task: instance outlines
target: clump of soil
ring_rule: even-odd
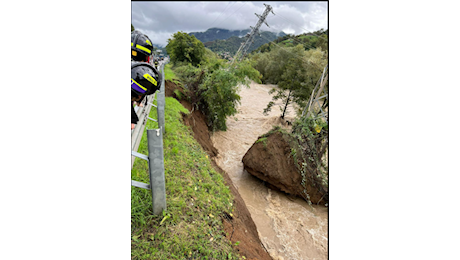
[[[167,79],[165,83],[165,96],[176,98],[184,107],[188,109],[191,113],[187,115],[183,113],[183,119],[185,124],[191,127],[194,134],[194,138],[198,141],[211,158],[212,164],[216,171],[222,174],[234,197],[235,209],[233,216],[227,215],[222,217],[222,219],[227,237],[233,244],[239,242],[236,248],[241,255],[251,260],[268,260],[272,259],[264,247],[259,238],[257,229],[247,208],[242,198],[233,184],[228,174],[219,167],[215,162],[213,158],[218,154],[217,150],[212,144],[209,131],[206,122],[206,118],[200,110],[193,109],[191,105],[187,100],[178,98],[174,91],[177,90],[184,92],[183,89]]]
[[[264,137],[259,137],[259,140],[255,142],[242,159],[245,170],[252,175],[268,183],[271,188],[275,188],[289,194],[301,197],[307,199],[304,189],[309,196],[311,203],[324,205],[327,201],[327,196],[313,183],[306,179],[305,188],[302,184],[302,176],[294,160],[292,150],[289,141],[290,137],[278,131]],[[307,175],[312,174],[307,172]]]

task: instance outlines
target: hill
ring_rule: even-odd
[[[192,32],[188,35],[193,35],[199,40],[203,42],[205,46],[214,52],[222,55],[228,57],[235,55],[237,51],[241,45],[247,38],[243,37],[251,31],[249,29],[243,30],[230,30],[219,28],[211,28],[204,32]],[[265,31],[261,31],[261,36],[256,36],[254,41],[248,51],[250,52],[256,49],[262,45],[276,39],[280,36],[285,36],[286,34],[282,31],[278,33],[271,32]]]
[[[207,42],[218,40],[224,40],[234,36],[237,37],[242,37],[251,31],[249,29],[243,30],[231,30],[220,28],[211,28],[203,32],[193,32],[189,33],[189,35],[193,35],[199,40],[204,43]]]
[[[304,45],[305,50],[314,49],[320,47],[327,52],[328,48],[328,30],[325,31],[323,29],[310,33],[305,33],[297,35],[284,35],[279,37],[273,41],[269,43],[265,43],[254,49],[249,51],[253,54],[260,52],[270,51],[274,47],[271,45],[276,44],[281,46],[290,47],[300,44]]]

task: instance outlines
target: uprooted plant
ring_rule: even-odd
[[[322,196],[322,200],[328,201],[328,161],[327,157],[328,143],[328,124],[320,119],[313,119],[308,117],[304,117],[295,121],[292,130],[292,134],[297,140],[300,150],[301,156],[297,155],[296,164],[302,175],[302,184],[305,189],[304,191],[306,199],[310,203],[308,194],[306,192],[306,183],[308,182],[317,187]]]
[[[250,61],[246,60],[239,63],[235,66],[231,66],[223,60],[210,56],[206,62],[197,67],[191,65],[190,63],[176,67],[175,71],[181,79],[184,84],[184,89],[193,108],[201,110],[206,116],[208,120],[208,127],[213,131],[219,130],[226,131],[226,118],[237,113],[237,106],[240,102],[241,97],[238,95],[239,86],[242,85],[249,87],[250,79],[260,83],[260,75],[258,71],[254,69]]]

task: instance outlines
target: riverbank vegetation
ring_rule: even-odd
[[[205,48],[203,44],[197,43],[194,35],[190,36],[184,33],[178,32],[169,40],[166,48],[170,54],[172,63],[185,91],[189,101],[194,107],[202,111],[207,118],[209,129],[213,131],[221,130],[226,131],[226,119],[230,116],[235,115],[237,111],[236,108],[240,101],[240,97],[238,93],[238,86],[243,85],[249,87],[250,79],[260,83],[260,73],[254,67],[254,61],[246,60],[235,65],[230,64],[225,60],[219,59],[217,55],[210,50]]]

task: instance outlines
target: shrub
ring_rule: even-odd
[[[240,102],[241,97],[238,94],[239,86],[242,85],[249,87],[250,79],[260,83],[260,74],[257,70],[253,68],[254,63],[248,60],[238,63],[234,66],[229,65],[225,60],[218,58],[216,54],[206,50],[206,59],[203,59],[201,64],[197,66],[187,63],[176,63],[175,71],[182,83],[191,103],[194,108],[198,108],[206,115],[208,122],[208,126],[212,132],[217,130],[226,131],[226,118],[237,113],[237,106]]]

